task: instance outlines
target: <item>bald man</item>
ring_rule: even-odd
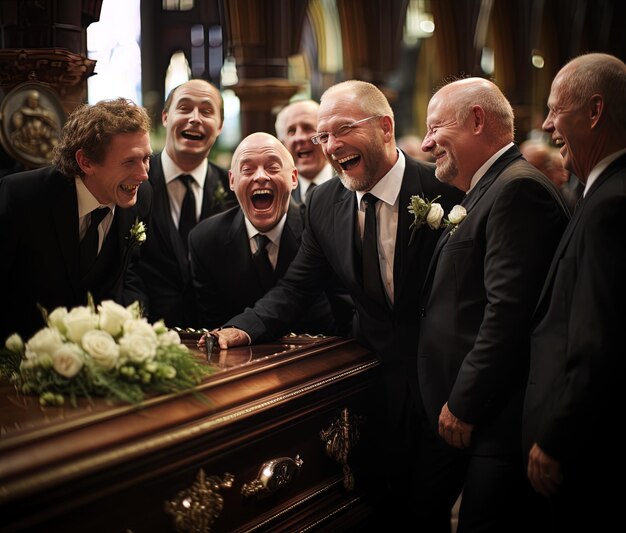
[[[282,276],[298,251],[304,226],[304,210],[290,196],[298,181],[298,173],[291,155],[285,146],[275,137],[266,133],[253,133],[244,139],[234,152],[229,177],[230,188],[236,195],[239,205],[201,222],[190,232],[189,243],[192,278],[198,306],[200,327],[211,329],[223,325],[227,319],[254,305]],[[303,306],[294,317],[294,322],[281,333],[344,334],[350,325],[336,323],[327,296],[317,296],[308,306]],[[266,257],[271,265],[270,276],[258,256]],[[347,320],[351,320],[351,313],[347,313]]]
[[[321,184],[333,177],[333,170],[325,157],[321,146],[313,143],[310,138],[317,133],[317,113],[320,106],[315,100],[302,100],[287,105],[277,114],[275,126],[277,136],[290,152],[294,160],[298,173],[298,184],[291,194],[297,202],[306,203],[308,193],[316,186]]]

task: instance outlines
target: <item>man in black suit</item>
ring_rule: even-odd
[[[297,202],[306,204],[307,195],[317,186],[334,177],[333,169],[326,159],[322,147],[311,142],[311,138],[317,131],[317,116],[319,105],[315,100],[301,100],[289,104],[280,110],[276,117],[275,128],[277,137],[287,148],[293,157],[298,173],[298,186],[292,191],[292,196]]]
[[[54,151],[53,166],[6,176],[0,182],[0,291],[3,299],[0,308],[0,338],[4,339],[14,331],[26,338],[45,325],[37,303],[49,311],[59,306],[72,307],[86,304],[89,291],[97,302],[110,298],[125,306],[136,300],[144,301],[143,287],[134,267],[141,236],[131,230],[137,222],[146,218],[150,207],[150,190],[139,186],[147,180],[150,152],[150,120],[144,109],[127,100],[121,99],[80,106],[70,115],[62,130],[60,141]]]
[[[297,309],[305,305],[325,287],[328,280],[335,274],[352,297],[356,310],[356,338],[377,353],[381,362],[381,380],[375,403],[381,410],[381,420],[370,422],[372,430],[377,432],[384,448],[373,462],[371,471],[386,476],[379,495],[385,518],[389,512],[401,520],[417,503],[409,500],[412,473],[417,450],[412,439],[417,415],[414,402],[418,394],[414,387],[417,381],[415,356],[418,334],[418,301],[420,290],[439,232],[422,225],[411,240],[413,216],[407,211],[412,194],[431,200],[438,197],[445,209],[450,209],[463,196],[458,190],[441,183],[434,177],[434,165],[410,159],[396,148],[393,112],[384,94],[372,84],[351,80],[332,86],[322,95],[318,117],[318,133],[314,136],[340,179],[333,179],[315,188],[307,203],[306,226],[298,254],[280,283],[252,308],[225,323],[232,327],[216,331],[220,348],[256,342],[262,335],[271,336],[284,327]],[[366,202],[374,209],[374,259],[364,264],[362,249],[369,250],[370,232],[365,229]],[[364,198],[368,192],[380,199]],[[376,467],[381,463],[385,464],[382,472]],[[361,242],[364,231],[369,238]],[[367,290],[363,282],[366,272]]]
[[[297,184],[297,172],[292,157],[284,146],[274,137],[266,133],[254,133],[245,138],[235,150],[229,175],[231,185],[240,205],[201,222],[190,232],[189,243],[192,278],[198,303],[199,321],[203,328],[216,328],[260,299],[282,277],[298,251],[304,226],[304,208],[291,198],[291,193]],[[305,306],[296,310],[289,328],[279,333],[289,332],[333,335],[350,333],[353,304],[348,300],[340,320],[335,321],[327,298],[321,294],[310,307]],[[264,245],[259,246],[259,236],[268,237]]]
[[[192,291],[187,245],[188,230],[198,221],[235,205],[236,201],[229,188],[227,171],[208,161],[208,155],[223,127],[223,100],[219,90],[205,80],[194,79],[182,84],[171,91],[165,102],[162,114],[162,122],[166,130],[165,150],[151,159],[150,184],[153,189],[153,205],[148,227],[148,238],[141,251],[140,272],[146,287],[149,303],[149,320],[154,321],[163,319],[168,327],[193,327],[197,325],[194,295]],[[191,195],[191,222],[180,224],[181,217],[184,213],[187,192]]]
[[[623,382],[626,371],[623,342],[626,319],[626,167],[626,65],[615,56],[591,52],[573,59],[560,70],[553,81],[548,101],[549,113],[542,127],[560,148],[566,168],[584,183],[583,196],[558,246],[533,318],[530,370],[523,412],[523,441],[528,460],[527,474],[534,488],[549,499],[553,513],[553,531],[612,531],[623,502],[621,484],[626,467],[623,445],[618,429],[624,412]]]
[[[529,321],[551,259],[569,217],[567,207],[555,186],[524,158],[514,143],[514,117],[511,105],[495,84],[483,78],[467,78],[445,85],[431,98],[427,113],[427,133],[421,146],[435,157],[437,178],[468,193],[462,204],[464,217],[452,212],[446,220],[452,222],[439,239],[422,294],[418,364],[419,385],[427,422],[423,431],[418,483],[418,523],[425,531],[449,531],[450,509],[463,489],[458,526],[460,531],[526,531],[541,503],[524,477],[520,445],[520,417],[529,359]]]

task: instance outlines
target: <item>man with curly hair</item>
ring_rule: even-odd
[[[89,292],[96,302],[111,299],[126,306],[136,300],[144,301],[143,286],[135,271],[138,239],[130,237],[133,227],[148,215],[151,202],[150,191],[139,185],[147,180],[151,149],[149,133],[151,120],[143,108],[123,98],[78,107],[69,117],[62,130],[59,142],[55,148],[51,166],[6,176],[0,182],[0,291],[3,297],[0,307],[0,336],[2,340],[15,331],[26,338],[45,325],[39,305],[48,310],[62,306],[69,307],[86,304]]]

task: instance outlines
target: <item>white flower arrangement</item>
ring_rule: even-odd
[[[36,333],[25,344],[18,334],[11,335],[6,341],[4,350],[0,351],[0,375],[10,378],[19,393],[38,394],[41,405],[63,405],[67,396],[75,407],[77,397],[101,396],[136,404],[142,400],[147,392],[175,392],[195,386],[211,372],[212,368],[193,355],[181,341],[177,332],[168,329],[162,320],[152,325],[142,318],[139,302],[124,307],[112,301],[103,301],[96,309],[90,296],[88,305],[71,309],[60,307],[48,314],[43,311],[47,326]]]
[[[410,227],[413,230],[410,238],[409,245],[413,242],[417,230],[422,226],[426,224],[432,229],[436,230],[445,227],[451,227],[450,233],[454,232],[457,226],[465,217],[467,213],[464,207],[460,205],[455,205],[450,212],[447,219],[444,216],[444,211],[441,205],[434,201],[441,197],[439,196],[430,201],[418,195],[412,195],[410,199],[410,203],[408,207],[409,212],[414,215],[414,219]]]

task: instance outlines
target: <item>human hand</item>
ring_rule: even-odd
[[[202,350],[207,350],[207,344],[213,345],[212,343],[207,341],[207,336],[213,337],[213,342],[217,342],[220,349],[226,349],[230,347],[243,346],[251,345],[251,338],[245,331],[232,327],[226,327],[228,328],[216,329],[202,336],[198,342],[198,348]]]
[[[547,497],[556,493],[562,481],[562,475],[560,469],[560,463],[542,450],[537,443],[534,443],[529,453],[528,468],[528,478],[535,491]]]
[[[462,421],[450,412],[447,402],[442,408],[439,418],[439,435],[451,446],[463,449],[469,447],[471,442],[471,436],[474,425]]]

